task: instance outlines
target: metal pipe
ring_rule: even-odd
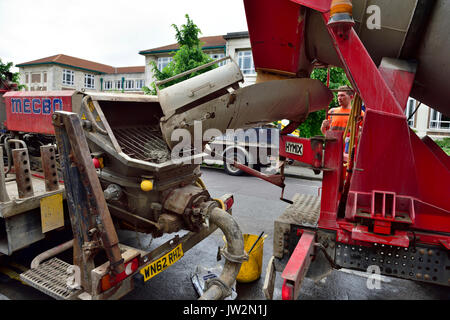
[[[5,143],[4,145],[7,153],[8,161],[8,168],[6,172],[5,171],[5,176],[11,171],[12,165],[12,160],[11,162],[12,157],[11,150],[9,144],[12,143],[21,144],[23,148],[27,149],[27,146],[25,142],[21,140],[17,139],[5,138]]]
[[[41,262],[54,256],[73,247],[73,239],[71,240],[66,242],[53,248],[46,251],[40,254],[33,259],[31,263],[31,269],[35,269],[39,266]]]
[[[226,238],[227,244],[227,252],[226,261],[221,275],[218,280],[212,282],[211,286],[207,289],[199,299],[200,300],[216,300],[223,299],[231,293],[230,288],[234,283],[239,272],[243,260],[245,260],[246,255],[244,249],[244,241],[242,233],[238,225],[230,214],[223,210],[216,207],[210,213],[209,220],[211,224],[214,224],[222,230]],[[231,257],[235,259],[230,259]]]

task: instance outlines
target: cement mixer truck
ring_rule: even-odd
[[[436,57],[444,57],[449,48],[448,37],[441,37],[449,23],[444,16],[450,9],[446,1],[436,1],[433,7],[426,1],[370,2],[350,1],[244,0],[258,81],[253,85],[241,88],[242,73],[232,60],[223,66],[163,89],[161,85],[185,74],[156,83],[158,96],[71,92],[5,93],[8,129],[19,134],[4,141],[14,165],[15,181],[0,181],[0,195],[8,211],[2,211],[3,223],[24,225],[23,218],[42,239],[43,225],[53,230],[61,227],[61,197],[65,199],[73,239],[42,253],[33,260],[32,267],[21,275],[22,280],[58,299],[117,299],[132,290],[132,277],[140,275],[145,282],[180,259],[185,252],[218,228],[224,232],[228,246],[220,252],[226,261],[221,276],[210,281],[201,299],[221,299],[228,296],[241,264],[247,258],[240,229],[230,214],[233,202],[231,194],[213,200],[200,178],[200,166],[207,142],[228,129],[249,128],[284,119],[291,121],[280,133],[280,174],[266,175],[224,155],[235,167],[280,187],[280,200],[290,204],[274,225],[274,251],[265,278],[265,295],[271,298],[276,270],[283,273],[282,299],[297,299],[304,276],[322,276],[331,268],[352,268],[364,270],[375,264],[383,274],[445,285],[449,284],[450,215],[449,188],[449,158],[429,137],[420,139],[408,126],[404,112],[407,97],[411,95],[448,115],[448,92],[438,80],[435,63],[445,70],[445,59],[435,59],[435,44],[442,48]],[[307,139],[289,136],[311,112],[327,108],[333,96],[332,91],[319,81],[309,78],[312,68],[332,66],[343,67],[357,95],[345,133],[329,131],[323,136]],[[289,158],[308,164],[316,172],[324,172],[321,194],[316,197],[298,194],[292,199],[284,198],[284,164]],[[20,142],[20,132],[28,130],[23,123],[33,123],[35,131],[56,135],[56,145],[44,145],[41,151],[43,174],[42,190],[34,192],[30,183],[37,177],[30,172],[27,148]],[[176,236],[149,253],[121,245],[116,232],[119,227],[158,236],[188,230],[184,237]],[[404,28],[382,24],[380,35],[365,31],[363,13],[372,2],[397,23],[405,22]],[[11,251],[24,247],[23,238],[5,228],[6,247]],[[73,259],[68,262],[59,260],[55,255],[73,249]],[[344,160],[343,141],[349,135],[349,158]],[[362,125],[357,118],[363,101],[367,110]],[[11,199],[8,182],[17,185],[18,195]],[[61,177],[57,172],[56,149],[59,158]],[[34,220],[26,220],[33,208]],[[418,31],[423,31],[424,39],[416,37]],[[60,179],[64,184],[65,193],[61,192]],[[374,38],[383,39],[382,46]]]

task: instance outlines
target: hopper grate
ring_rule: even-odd
[[[170,160],[170,156],[171,152],[164,140],[162,136],[161,131],[152,127],[129,127],[127,128],[116,128],[112,130],[115,137],[123,152],[132,158],[155,163],[161,163]]]

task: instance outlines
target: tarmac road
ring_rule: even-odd
[[[233,177],[226,174],[223,170],[211,168],[202,168],[202,177],[212,197],[218,197],[225,193],[234,193],[233,216],[241,227],[242,232],[258,235],[263,231],[268,235],[264,243],[264,251],[262,277],[254,282],[246,284],[236,284],[237,300],[266,300],[262,291],[266,266],[272,254],[273,221],[283,212],[287,204],[279,200],[281,189],[259,179],[248,176]],[[340,271],[334,271],[325,279],[317,283],[309,279],[304,280],[299,299],[308,300],[316,299],[323,300],[384,300],[403,299],[421,300],[450,299],[450,288],[382,276],[381,289],[368,289],[366,274],[345,269]],[[218,230],[186,253],[183,258],[166,270],[145,283],[138,282],[134,291],[125,296],[123,300],[192,300],[198,298],[189,275],[199,266],[210,268],[223,265],[223,261],[216,262],[217,247],[223,246],[222,233]],[[0,272],[0,299],[50,299],[43,294],[9,277]],[[287,177],[286,182],[285,198],[291,199],[295,193],[317,194],[322,182],[317,181]],[[149,244],[151,237],[146,235],[128,231],[121,231],[119,236],[122,243],[143,248]],[[277,273],[276,287],[273,299],[281,299],[281,276]],[[165,242],[174,235],[167,237],[153,239],[150,248],[156,247],[158,243]]]

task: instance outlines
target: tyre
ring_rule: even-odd
[[[245,172],[235,167],[234,167],[232,163],[225,162],[224,165],[225,172],[230,175],[235,176],[240,176],[244,174]],[[245,158],[246,157],[242,155],[242,153],[235,151],[234,156],[235,161],[240,162],[238,163],[246,164]],[[225,156],[227,155],[225,154],[224,154]]]

